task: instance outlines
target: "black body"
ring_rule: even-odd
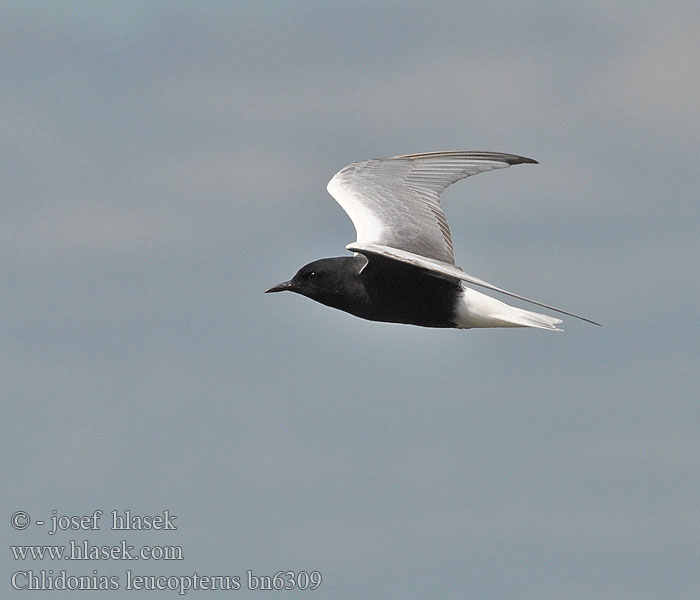
[[[268,289],[267,292],[292,291],[329,306],[368,320],[409,324],[427,327],[454,327],[454,310],[462,289],[460,285],[432,275],[421,269],[389,259],[373,256],[370,260],[361,254],[356,256],[320,259],[301,268],[291,280]]]

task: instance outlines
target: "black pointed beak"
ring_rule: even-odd
[[[271,287],[264,292],[269,293],[285,291],[293,291],[294,287],[292,281],[288,281],[281,283]]]

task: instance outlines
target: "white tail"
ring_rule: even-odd
[[[507,327],[533,327],[556,331],[563,331],[555,325],[562,323],[561,319],[515,307],[469,288],[464,287],[461,301],[457,306],[455,312],[455,321],[458,328]]]

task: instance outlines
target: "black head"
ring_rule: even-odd
[[[355,257],[339,257],[320,259],[306,265],[297,272],[292,279],[269,288],[266,293],[285,291],[291,291],[305,296],[325,304],[336,306],[339,300],[352,294],[357,284],[357,276],[361,267],[365,261],[358,262]]]

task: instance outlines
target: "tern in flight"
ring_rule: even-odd
[[[327,189],[349,216],[355,226],[357,239],[346,247],[354,256],[319,259],[304,266],[288,281],[269,288],[266,292],[292,291],[326,305],[368,320],[409,324],[428,327],[475,328],[498,327],[532,327],[558,331],[561,319],[512,306],[464,285],[471,284],[598,325],[591,320],[508,291],[468,274],[455,264],[452,240],[448,224],[440,203],[440,194],[450,185],[464,178],[491,170],[538,161],[520,156],[492,152],[448,151],[405,155],[352,163],[341,170],[330,180]]]

